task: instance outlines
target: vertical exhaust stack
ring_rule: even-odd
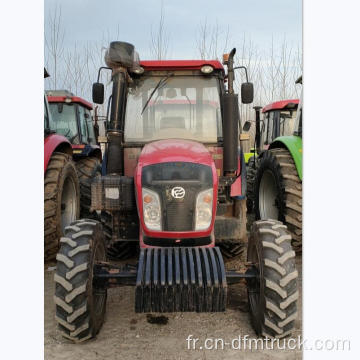
[[[108,147],[107,170],[107,174],[123,174],[123,126],[125,114],[125,110],[127,86],[128,74],[127,69],[134,67],[136,55],[135,49],[133,45],[125,42],[116,41],[111,43],[105,55],[105,61],[108,67],[112,68],[112,79],[113,83],[111,111],[110,116],[110,127],[108,130]]]
[[[223,126],[223,133],[224,149],[223,162],[224,174],[231,176],[238,170],[238,146],[239,118],[238,95],[234,93],[233,85],[234,79],[233,56],[235,55],[236,49],[234,48],[230,53],[228,57],[225,61],[228,67],[228,92],[223,95],[223,115],[224,119]]]
[[[254,107],[255,113],[255,122],[256,126],[255,139],[255,148],[257,153],[261,152],[260,151],[260,146],[261,134],[260,127],[261,129],[260,122],[260,110],[263,108],[260,106],[256,106]]]
[[[121,125],[124,113],[124,108],[126,96],[126,75],[121,67],[113,70],[112,78],[113,78],[112,100],[110,118],[110,127],[108,130],[108,146],[107,169],[107,173],[110,174],[114,173],[122,175],[123,173],[123,149],[122,145],[123,141],[123,133],[121,130]]]

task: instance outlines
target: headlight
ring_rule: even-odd
[[[160,200],[158,194],[148,189],[144,188],[143,187],[142,192],[143,211],[144,221],[147,228],[151,230],[161,230],[161,209]]]
[[[213,188],[205,190],[199,193],[196,200],[196,213],[195,226],[195,230],[203,230],[208,229],[210,225],[212,220],[212,216],[213,194]]]

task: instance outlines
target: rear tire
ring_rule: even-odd
[[[76,166],[79,178],[80,184],[80,195],[81,203],[80,214],[81,218],[93,217],[94,213],[90,211],[91,205],[91,183],[95,177],[101,177],[101,164],[99,159],[94,157],[86,157],[81,159],[76,162]]]
[[[78,177],[74,162],[72,160],[71,156],[63,153],[54,152],[48,164],[44,179],[44,253],[45,261],[54,260],[59,246],[59,238],[63,235],[65,227],[80,217],[80,190]]]
[[[297,281],[298,273],[295,267],[295,252],[292,248],[291,243],[291,236],[287,230],[285,225],[278,221],[270,220],[261,220],[254,222],[250,236],[248,251],[248,262],[254,264],[253,270],[259,275],[257,279],[249,279],[247,283],[249,307],[252,323],[256,333],[260,336],[281,338],[290,335],[294,328],[297,317],[297,300],[299,296]]]
[[[290,153],[287,149],[272,149],[265,152],[262,158],[258,168],[255,185],[255,211],[256,219],[276,219],[282,221],[287,227],[292,236],[293,245],[296,251],[301,251],[302,239],[302,183],[299,177],[292,157]]]
[[[104,320],[106,306],[107,290],[93,287],[93,268],[96,262],[107,261],[102,227],[99,222],[89,219],[83,219],[75,222],[66,228],[64,237],[60,240],[61,246],[56,258],[57,264],[54,280],[56,284],[54,300],[56,305],[56,321],[63,336],[68,339],[75,342],[82,342],[95,336],[100,330]]]

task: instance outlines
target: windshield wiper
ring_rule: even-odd
[[[160,87],[161,86],[165,85],[165,84],[169,78],[170,77],[174,75],[174,73],[170,73],[161,79],[159,81],[150,95],[145,104],[142,110],[141,114],[141,116],[148,105],[150,101],[154,94]]]

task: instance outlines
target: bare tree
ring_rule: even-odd
[[[50,75],[51,73],[50,82],[55,90],[58,85],[58,77],[59,65],[61,65],[64,48],[64,42],[65,32],[62,27],[62,17],[61,6],[56,6],[53,13],[49,15],[48,28],[48,32],[45,32],[45,47],[47,51],[45,51],[45,63],[48,68]]]
[[[155,34],[151,28],[151,38],[150,51],[153,57],[158,60],[161,60],[166,58],[168,54],[169,44],[169,36],[165,29],[165,19],[163,2],[162,0],[161,5],[160,17],[157,30]]]
[[[235,58],[235,66],[245,66],[247,70],[248,78],[249,81],[254,83],[255,93],[254,103],[258,103],[261,102],[261,92],[257,91],[260,80],[261,72],[261,54],[257,47],[251,39],[247,40],[246,36],[244,33],[242,45],[239,49]],[[243,122],[249,120],[253,117],[253,104],[246,105],[246,104],[239,103],[240,117]],[[245,71],[238,69],[236,73],[235,80],[235,86],[238,92],[240,92],[241,83],[247,81]]]
[[[90,84],[87,82],[88,78],[86,78],[86,63],[88,59],[86,59],[86,53],[83,48],[78,49],[76,42],[72,50],[67,52],[64,58],[65,65],[64,78],[64,84],[67,89],[73,92],[79,96],[84,96],[85,91],[88,89]]]
[[[211,26],[208,26],[206,18],[204,22],[205,23],[201,23],[198,30],[196,41],[196,47],[201,59],[221,59],[223,53],[227,51],[228,42],[229,38],[229,26],[224,34],[224,32],[220,30],[217,20],[215,25]],[[225,44],[220,50],[219,48],[219,43]]]

